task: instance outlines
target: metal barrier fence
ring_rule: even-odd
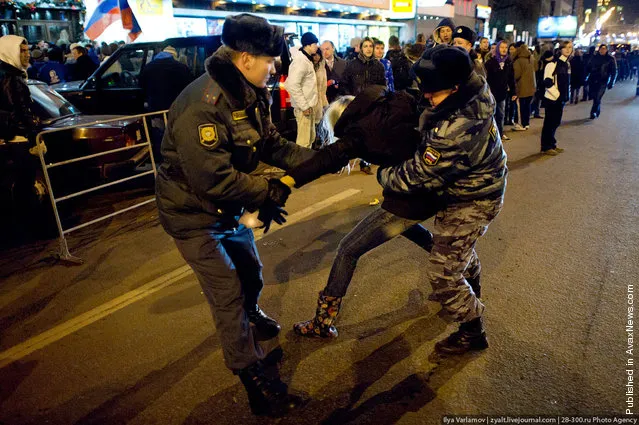
[[[154,197],[133,205],[67,229],[63,228],[59,214],[57,204],[66,200],[90,193],[108,187],[152,174],[156,176],[157,172],[147,120],[151,116],[162,116],[165,129],[167,125],[167,110],[161,111],[130,116],[124,116],[106,120],[102,120],[43,131],[37,135],[36,142],[43,171],[59,234],[60,259],[77,264],[82,264],[83,260],[74,256],[69,252],[66,235],[72,232],[156,201]],[[44,150],[41,146],[44,137],[48,134],[71,130],[71,129],[125,120],[136,119],[141,117],[144,128],[145,142],[84,156],[78,157],[55,163],[46,164]],[[152,170],[146,171],[129,176],[60,197],[56,199],[49,174],[49,169],[127,150],[138,149],[148,147]]]

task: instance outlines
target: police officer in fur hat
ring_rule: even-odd
[[[265,373],[263,360],[265,354],[258,341],[277,337],[280,325],[260,309],[258,301],[263,286],[262,267],[252,230],[239,222],[244,211],[258,211],[266,232],[272,220],[280,224],[284,221],[282,209],[290,192],[290,188],[279,180],[250,175],[260,161],[286,170],[312,157],[314,152],[290,142],[280,136],[270,119],[269,108],[272,101],[265,86],[274,70],[274,59],[281,54],[284,44],[282,27],[272,25],[265,19],[247,14],[226,17],[222,34],[223,46],[205,62],[206,73],[187,86],[171,106],[161,149],[163,161],[158,170],[156,192],[160,222],[169,235],[173,237],[178,249],[195,274],[210,305],[217,332],[220,338],[226,366],[238,375],[247,390],[250,406],[254,414],[282,415],[299,403],[299,399],[288,394],[287,388],[277,375]]]

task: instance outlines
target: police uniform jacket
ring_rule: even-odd
[[[259,160],[286,170],[312,157],[313,151],[289,142],[280,136],[270,119],[271,99],[267,89],[260,89],[249,84],[231,61],[229,48],[221,47],[205,64],[207,72],[186,87],[173,104],[168,114],[168,125],[162,143],[163,164],[159,167],[156,183],[156,193],[160,220],[167,233],[176,238],[185,238],[202,231],[233,228],[244,209],[257,210],[267,198],[267,179],[248,174],[256,169]]]
[[[402,193],[423,193],[428,200],[426,195],[436,193],[440,208],[453,204],[485,199],[496,199],[502,197],[505,191],[507,170],[505,153],[493,118],[495,107],[495,101],[485,80],[473,72],[467,82],[460,87],[459,91],[450,96],[438,106],[427,108],[420,118],[420,126],[422,137],[422,143],[412,158],[398,165],[378,170],[378,181],[385,189]]]

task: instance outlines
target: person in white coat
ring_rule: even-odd
[[[291,103],[294,108],[294,113],[297,123],[297,136],[296,143],[301,146],[306,147],[310,147],[314,140],[316,135],[315,124],[315,109],[317,108],[319,97],[316,74],[312,56],[317,52],[319,39],[313,34],[308,32],[302,35],[301,41],[302,47],[293,57],[289,70],[286,86],[291,98]]]

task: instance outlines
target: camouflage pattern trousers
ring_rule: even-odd
[[[433,291],[429,299],[440,302],[445,311],[457,322],[466,322],[482,316],[484,309],[483,303],[476,297],[466,279],[478,277],[481,271],[481,264],[475,250],[477,240],[486,232],[489,225],[499,213],[503,204],[503,197],[497,199],[472,201],[468,203],[451,205],[436,214],[433,229],[433,246],[429,260],[430,264],[427,272]]]
[[[430,299],[441,303],[444,309],[455,321],[466,322],[481,316],[484,309],[483,303],[476,297],[466,279],[479,277],[481,266],[475,250],[476,242],[486,231],[489,224],[497,215],[501,209],[503,201],[501,197],[495,200],[484,200],[452,205],[436,213],[433,234],[420,225],[420,221],[402,218],[380,208],[373,211],[352,229],[340,242],[327,284],[323,292],[327,296],[343,297],[346,293],[359,259],[363,255],[397,236],[402,235],[430,253],[427,275],[433,290]]]

